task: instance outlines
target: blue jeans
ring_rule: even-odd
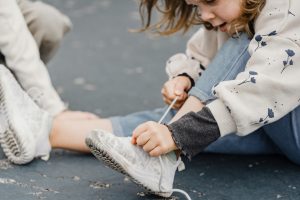
[[[283,154],[295,163],[300,164],[300,107],[297,108],[279,120],[271,124],[265,126],[246,136],[238,136],[234,133],[218,139],[218,140],[208,146],[204,152],[234,154]],[[244,71],[247,62],[250,56],[247,50],[249,43],[248,37],[244,34],[237,38],[231,38],[224,44],[206,70],[199,79],[189,93],[189,95],[195,96],[204,103],[211,101],[215,98],[212,94],[211,90],[214,85],[222,81],[234,79],[240,72]],[[135,127],[144,122],[149,121],[158,121],[166,109],[167,108],[159,108],[152,111],[144,111],[123,116],[113,117],[111,118],[114,134],[121,136],[130,136]],[[171,120],[176,113],[176,111],[172,110],[165,119],[165,123]]]

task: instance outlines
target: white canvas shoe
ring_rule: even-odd
[[[38,156],[48,156],[51,149],[49,141],[49,135],[51,127],[52,119],[47,112],[40,109],[22,89],[9,70],[4,65],[0,65],[0,139],[0,143],[3,151],[10,161],[16,164],[24,164],[29,162]]]
[[[151,157],[141,148],[130,143],[131,137],[117,137],[114,135],[103,130],[95,130],[88,135],[86,139],[86,143],[94,155],[100,160],[104,161],[104,163],[113,169],[129,177],[132,181],[141,186],[149,192],[164,197],[170,197],[173,192],[179,192],[187,194],[181,190],[173,189],[173,183],[176,170],[181,161],[180,157],[178,161],[174,152],[158,157]]]

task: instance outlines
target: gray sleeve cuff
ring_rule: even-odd
[[[172,137],[176,145],[182,152],[186,156],[190,159],[194,156],[201,152],[210,144],[216,140],[220,137],[219,129],[217,124],[213,116],[207,107],[205,107],[197,113],[193,112],[188,113],[178,120],[168,125],[167,125],[172,135]]]

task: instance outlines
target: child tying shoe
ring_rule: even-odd
[[[70,28],[67,18],[53,8],[40,2],[33,2],[25,0],[12,1],[0,0],[3,4],[1,11],[3,18],[2,36],[8,35],[10,37],[4,37],[0,46],[3,50],[7,62],[6,66],[0,66],[0,86],[1,92],[0,123],[1,127],[0,132],[0,142],[3,149],[9,160],[17,164],[24,164],[29,162],[35,157],[47,155],[52,148],[59,148],[78,151],[90,152],[85,143],[86,135],[92,130],[96,128],[104,129],[119,136],[130,135],[136,126],[148,120],[158,120],[165,110],[165,108],[131,114],[127,116],[118,117],[114,117],[107,119],[100,119],[89,113],[64,111],[65,107],[59,97],[53,89],[43,62],[39,59],[49,58],[58,43],[56,38],[61,39],[63,33]],[[168,91],[176,85],[177,88],[182,94],[174,107],[179,107],[187,97],[186,90],[191,87],[190,77],[186,74],[175,74],[179,72],[170,72],[170,76],[175,78],[167,82],[163,90]],[[189,64],[193,63],[195,69],[200,72],[199,63],[190,59]],[[16,31],[9,26],[6,22],[14,22],[16,19],[18,23],[14,24]],[[174,94],[170,92],[171,96],[165,94],[164,97],[167,103]],[[173,110],[168,116],[167,122],[174,116],[175,110]],[[40,55],[33,40],[34,38],[40,49]],[[38,102],[33,102],[27,93],[31,95]],[[47,13],[54,19],[50,21]],[[174,57],[182,57],[183,53]],[[174,68],[171,63],[168,68]],[[40,98],[39,92],[42,92],[42,98]],[[32,67],[22,68],[23,65]],[[28,29],[26,26],[26,21],[28,24]],[[29,79],[26,77],[36,77]],[[15,48],[16,44],[19,48]],[[51,116],[54,116],[53,121]]]
[[[176,190],[172,189],[175,172],[181,160],[176,157],[175,151],[179,151],[190,159],[203,151],[211,152],[248,154],[267,153],[279,153],[284,155],[296,164],[300,164],[299,118],[300,114],[299,105],[300,82],[298,77],[300,73],[298,66],[300,61],[298,54],[299,50],[300,28],[298,24],[300,2],[296,0],[283,1],[277,0],[188,0],[165,0],[163,4],[156,0],[142,0],[140,6],[148,9],[149,17],[153,8],[158,7],[164,14],[163,20],[156,26],[149,26],[148,22],[145,28],[166,28],[168,34],[180,29],[190,27],[198,16],[207,29],[202,28],[194,35],[189,44],[187,55],[180,55],[169,60],[169,64],[176,63],[182,63],[173,69],[195,81],[195,85],[189,92],[189,97],[173,119],[170,124],[162,124],[155,122],[147,122],[140,125],[133,131],[132,137],[117,137],[102,130],[96,130],[87,137],[86,142],[96,156],[114,169],[129,176],[132,180],[153,193],[161,196],[168,197]],[[198,62],[200,68],[208,67],[196,81],[193,75],[200,69],[192,70],[195,62]],[[174,95],[165,101],[170,102],[177,96]]]

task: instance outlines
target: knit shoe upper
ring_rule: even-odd
[[[98,159],[102,160],[110,167],[130,177],[134,182],[143,187],[150,192],[160,196],[167,197],[171,196],[172,192],[174,178],[176,170],[180,162],[174,153],[170,153],[159,157],[152,157],[141,148],[130,143],[130,137],[117,137],[103,130],[96,130],[91,132],[86,139],[86,143],[93,153]]]
[[[52,120],[48,113],[40,109],[22,89],[9,70],[4,66],[0,64],[0,125],[2,126],[0,130],[0,143],[4,152],[10,161],[17,164],[24,164],[30,162],[35,156],[44,156],[48,155],[51,148],[48,139]],[[47,141],[43,144],[36,144],[40,141]]]

